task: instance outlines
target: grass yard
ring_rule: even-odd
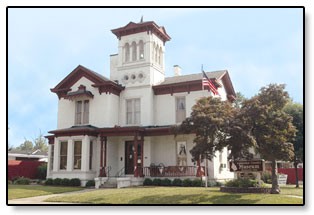
[[[217,187],[205,188],[177,187],[142,187],[118,189],[103,189],[77,194],[68,195],[65,197],[55,197],[47,199],[48,202],[68,202],[86,204],[303,204],[303,199],[294,196],[303,196],[303,189],[301,188],[297,189],[289,186],[287,187],[282,187],[282,193],[278,195],[274,194],[243,194],[221,193]]]
[[[30,197],[45,195],[55,194],[60,193],[75,191],[81,190],[84,188],[76,187],[58,187],[50,186],[32,185],[8,185],[8,198],[9,200],[14,199]]]

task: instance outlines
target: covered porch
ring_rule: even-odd
[[[204,165],[203,168],[199,161],[193,162],[192,161],[189,151],[193,146],[193,136],[189,135],[174,135],[173,129],[169,126],[157,127],[126,127],[104,128],[100,129],[101,148],[100,159],[100,166],[99,177],[110,177],[131,176],[136,178],[141,177],[200,177],[204,175],[205,171]]]

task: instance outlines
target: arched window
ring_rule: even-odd
[[[130,48],[128,43],[126,43],[125,46],[125,62],[129,62],[130,60]]]
[[[137,59],[137,52],[136,48],[137,50],[136,42],[132,42],[132,47],[131,45],[132,49],[132,61],[136,61]]]
[[[139,43],[139,59],[144,59],[144,44],[142,40],[140,40]]]
[[[158,60],[160,65],[162,65],[163,55],[162,51],[162,47],[160,47],[159,50],[159,60]]]
[[[158,62],[159,56],[158,58],[159,52],[158,51],[159,47],[158,44],[155,48],[155,62],[158,63]]]
[[[152,60],[154,63],[155,59],[155,47],[156,45],[154,41],[152,49]]]

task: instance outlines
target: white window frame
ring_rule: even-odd
[[[141,121],[141,99],[139,98],[135,98],[131,99],[126,99],[126,106],[125,104],[126,109],[125,114],[126,112],[126,125],[140,125]],[[128,102],[131,102],[131,110],[129,109],[128,108]],[[139,104],[138,103],[138,110],[136,110],[136,102],[137,100]],[[130,121],[129,119],[130,116]]]
[[[76,100],[75,103],[75,111],[74,124],[77,125],[84,125],[89,124],[89,114],[90,104],[90,100]],[[79,102],[81,103],[81,108],[79,113],[78,111],[78,106]],[[88,103],[88,106],[84,105],[87,103]],[[80,115],[80,116],[77,115],[81,114]]]

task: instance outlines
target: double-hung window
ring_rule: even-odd
[[[66,141],[62,142],[60,142],[60,170],[65,170],[67,166],[67,154],[68,142]]]
[[[140,116],[141,112],[140,105],[140,99],[130,99],[126,100],[126,124],[136,124],[136,125],[140,124]]]
[[[185,97],[176,97],[176,123],[181,123],[184,119],[185,121],[186,115],[186,106]]]
[[[81,161],[82,145],[82,141],[75,141],[74,144],[74,165],[73,169],[81,169]]]
[[[75,125],[88,124],[89,122],[89,100],[85,100],[81,101],[76,101],[76,105],[75,110],[76,110],[75,115]]]

